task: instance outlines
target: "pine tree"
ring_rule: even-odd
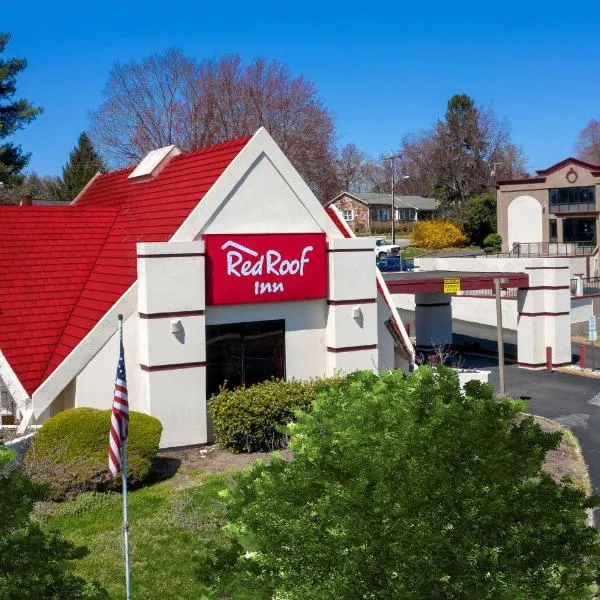
[[[68,161],[62,169],[62,176],[56,188],[56,199],[64,201],[72,201],[81,191],[97,172],[105,170],[104,164],[100,156],[95,150],[92,141],[84,131],[79,137],[78,141],[76,146],[70,154]]]
[[[28,162],[31,155],[24,154],[20,146],[10,143],[1,142],[29,123],[41,113],[43,109],[33,105],[25,99],[13,99],[16,89],[16,80],[19,73],[27,67],[27,60],[20,58],[14,58],[4,59],[0,58],[0,182],[4,184],[19,182],[21,172]],[[0,32],[0,56],[3,52],[10,39],[10,34]]]

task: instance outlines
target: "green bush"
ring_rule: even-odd
[[[309,414],[299,413],[290,428],[291,462],[275,456],[268,464],[258,460],[252,468],[239,474],[235,485],[227,492],[229,529],[243,546],[232,568],[248,574],[250,581],[262,581],[268,597],[309,600],[364,598],[404,600],[423,599],[454,600],[477,599],[512,600],[561,598],[583,600],[596,596],[600,577],[600,533],[587,523],[586,511],[599,503],[566,480],[556,482],[543,469],[546,452],[558,446],[561,433],[545,433],[531,417],[520,417],[525,402],[495,396],[491,385],[471,383],[462,392],[457,374],[444,366],[434,369],[423,366],[408,377],[395,370],[377,376],[369,372],[353,373],[339,386],[320,391]]]
[[[272,450],[284,447],[287,442],[287,436],[278,430],[281,425],[292,421],[296,410],[310,410],[315,394],[326,385],[327,380],[287,381],[273,379],[248,387],[241,387],[231,390],[223,388],[219,393],[211,398],[209,405],[209,411],[214,423],[217,443],[236,452],[248,452],[262,450]]]
[[[74,408],[60,413],[46,421],[33,440],[24,460],[26,471],[36,481],[50,484],[50,498],[57,500],[71,497],[83,491],[120,488],[120,478],[108,480],[108,441],[111,411],[88,408]],[[129,435],[127,444],[128,480],[133,484],[140,483],[149,475],[153,461],[158,451],[162,427],[158,419],[139,412],[130,412]]]
[[[502,238],[500,234],[496,233],[492,233],[487,235],[483,241],[483,246],[485,247],[500,248],[502,244]]]

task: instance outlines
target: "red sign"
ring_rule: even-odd
[[[262,302],[277,302],[323,298],[327,297],[327,263],[325,234],[237,234],[231,235],[216,234],[204,236],[206,247],[206,305],[240,304]]]

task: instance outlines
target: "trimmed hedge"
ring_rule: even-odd
[[[111,411],[88,408],[74,408],[62,412],[46,421],[33,439],[24,461],[25,470],[35,480],[49,485],[51,499],[58,500],[72,497],[80,492],[92,490],[120,489],[120,477],[113,480],[108,479],[108,445]],[[134,485],[148,477],[159,447],[162,425],[158,419],[139,412],[130,412],[129,433],[127,445],[128,479]]]
[[[463,246],[467,243],[467,239],[455,225],[448,221],[419,221],[415,225],[410,235],[410,239],[414,245],[421,248],[436,249]]]
[[[332,383],[332,379],[318,379],[302,381],[295,380],[287,381],[273,379],[248,387],[241,387],[231,390],[223,388],[219,393],[211,398],[209,405],[209,411],[214,423],[217,443],[235,452],[248,452],[284,448],[287,444],[287,436],[279,430],[281,426],[292,421],[296,410],[310,411],[315,396],[320,389]]]

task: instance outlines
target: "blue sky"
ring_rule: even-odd
[[[543,168],[570,155],[580,129],[593,117],[600,118],[600,2],[515,1],[415,2],[270,2],[258,0],[239,2],[139,2],[131,1],[97,3],[33,1],[26,4],[26,12],[13,2],[0,27],[14,35],[6,55],[27,57],[29,65],[18,81],[18,94],[46,108],[44,114],[15,138],[32,156],[29,168],[43,175],[58,174],[80,132],[88,126],[88,111],[98,106],[110,66],[116,61],[130,61],[175,45],[199,59],[237,51],[248,61],[260,56],[278,59],[315,82],[319,93],[334,114],[340,143],[353,142],[373,156],[398,147],[402,135],[429,127],[444,111],[447,100],[453,93],[467,93],[509,120],[515,142],[523,147],[531,169]]]

